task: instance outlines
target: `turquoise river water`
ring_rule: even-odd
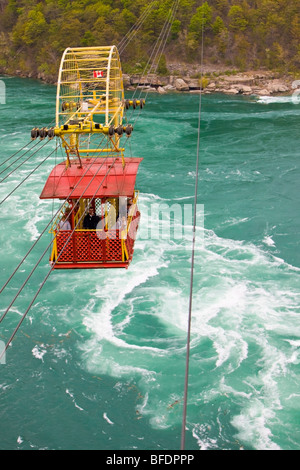
[[[26,318],[0,366],[0,450],[22,449],[178,450],[180,446],[185,367],[185,353],[189,298],[191,259],[190,242],[195,179],[199,98],[197,94],[148,95],[146,107],[138,117],[133,135],[127,146],[127,154],[143,158],[137,181],[142,218],[133,261],[129,270],[53,272]],[[300,260],[299,239],[300,227],[299,194],[300,104],[290,97],[271,98],[213,95],[205,95],[203,99],[198,204],[198,226],[196,244],[189,389],[187,415],[186,450],[227,450],[300,449]],[[38,199],[51,168],[63,158],[59,151],[37,169],[1,206],[1,247],[0,280],[1,287],[48,223],[57,205]],[[31,128],[47,125],[54,120],[56,88],[33,80],[5,77],[6,104],[0,103],[0,164],[29,141]],[[50,268],[46,256],[0,326],[0,341],[6,342]],[[0,314],[4,311],[51,240],[47,232],[1,295]],[[0,184],[1,202],[56,146],[52,141]],[[0,166],[1,179],[21,163],[25,158],[5,170],[10,162]],[[158,220],[154,217],[160,210],[163,214]]]

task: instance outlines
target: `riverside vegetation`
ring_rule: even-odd
[[[234,93],[249,93],[254,89],[270,93],[290,91],[292,81],[300,77],[300,21],[299,0],[185,0],[180,0],[176,18],[173,23],[165,52],[157,66],[157,74],[152,85],[162,93],[171,88],[183,91],[204,88],[208,91],[222,91]],[[43,79],[55,83],[62,51],[67,47],[118,44],[149,5],[148,0],[25,0],[0,0],[0,72],[10,74]],[[127,85],[135,86],[135,76],[142,73],[154,44],[162,28],[173,0],[161,0],[154,3],[150,14],[134,39],[122,54],[122,61]],[[199,81],[199,53],[203,27],[205,35],[205,76]],[[144,79],[142,84],[147,85],[148,79]]]

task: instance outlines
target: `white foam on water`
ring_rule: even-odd
[[[300,347],[300,340],[294,340],[296,341],[292,340],[284,340],[286,341],[292,346],[297,348]]]
[[[257,102],[263,104],[267,104],[265,105],[271,104],[280,103],[278,104],[287,103],[294,103],[295,101],[295,97],[290,95],[286,96],[262,96],[258,98]]]
[[[134,293],[136,289],[159,275],[160,269],[168,267],[164,257],[165,243],[160,247],[145,238],[145,240],[137,240],[135,246],[135,257],[128,271],[118,270],[107,271],[104,288],[102,284],[96,285],[89,303],[83,311],[83,323],[92,335],[91,340],[82,345],[84,356],[87,360],[87,366],[90,370],[95,367],[99,369],[100,362],[100,373],[108,373],[114,376],[124,376],[132,374],[141,375],[148,382],[153,380],[153,371],[147,368],[153,357],[167,355],[166,351],[161,348],[127,342],[125,338],[121,337],[122,332],[132,319],[134,304]],[[125,315],[117,322],[113,321],[115,312],[124,304],[129,307]],[[103,352],[104,345],[117,353],[117,357],[106,357]],[[141,354],[140,361],[130,361],[134,357],[139,357],[137,353]],[[145,368],[144,359],[145,355],[149,357]],[[127,355],[121,354],[117,351],[127,351]],[[154,199],[150,194],[149,198]]]
[[[250,409],[250,407],[241,415],[234,417],[232,423],[239,431],[237,437],[242,441],[250,444],[257,450],[281,450],[280,446],[273,442],[272,437],[272,433],[268,425],[268,423],[275,419],[275,413],[266,408],[261,402],[257,401]]]
[[[31,217],[25,226],[25,228],[30,234],[30,241],[34,241],[39,237],[40,233],[40,232],[37,227],[37,226],[40,221],[44,220],[44,216],[39,214],[38,211],[37,213],[32,216],[34,217]]]
[[[229,226],[235,226],[240,224],[245,223],[249,221],[249,218],[232,218],[232,217],[227,220],[226,220],[220,225]]]
[[[213,438],[208,437],[211,430],[210,426],[205,424],[197,424],[193,427],[192,432],[192,434],[198,445],[199,449],[200,450],[204,451],[211,450],[217,450],[218,448],[218,440]]]
[[[66,389],[66,394],[71,398],[73,403],[75,407],[76,408],[80,411],[84,411],[84,409],[82,408],[76,403],[74,395],[69,389]]]
[[[32,353],[35,358],[41,360],[43,363],[44,361],[44,357],[47,352],[47,350],[43,344],[39,345],[37,345],[32,349]]]
[[[267,246],[274,247],[276,246],[274,241],[271,236],[266,236],[263,240],[263,244],[264,242]]]
[[[107,413],[103,413],[103,417],[108,424],[113,425],[114,425],[114,422],[113,422],[108,418]]]
[[[234,405],[231,414],[231,424],[236,430],[238,439],[244,444],[257,449],[277,449],[272,429],[276,420],[276,413],[282,409],[282,402],[290,396],[284,397],[279,381],[290,373],[290,368],[299,362],[298,349],[300,334],[298,280],[298,270],[253,244],[218,237],[214,232],[206,230],[205,243],[197,248],[193,305],[191,353],[191,371],[193,378],[193,386],[190,396],[190,403],[205,410],[204,403],[212,403],[226,395]],[[83,322],[91,338],[80,346],[85,367],[92,372],[106,374],[123,379],[135,377],[143,394],[147,398],[138,412],[147,415],[153,428],[166,429],[181,421],[180,412],[170,405],[173,401],[174,392],[181,398],[184,378],[184,364],[189,294],[190,256],[178,250],[175,242],[173,248],[167,240],[149,241],[145,238],[137,241],[134,261],[127,272],[107,272],[104,285],[96,285],[83,312]],[[162,346],[161,338],[154,338],[150,347],[140,335],[135,339],[129,332],[139,304],[147,301],[151,307],[146,313],[156,318],[168,339]],[[195,430],[194,435],[200,448],[218,446],[213,437],[207,441]],[[284,335],[284,341],[274,344],[273,333]],[[151,195],[145,195],[144,203],[155,200]],[[211,393],[202,393],[203,387],[209,389]],[[236,374],[244,379],[239,381]]]
[[[106,339],[112,343],[119,347],[128,347],[134,349],[142,349],[141,347],[133,345],[129,345],[124,341],[116,336],[112,322],[112,312],[123,302],[127,295],[131,294],[135,288],[142,284],[146,283],[149,279],[158,275],[158,266],[151,266],[146,271],[144,268],[145,264],[144,261],[132,266],[131,271],[126,273],[126,279],[123,273],[108,276],[107,281],[109,288],[103,289],[102,285],[97,286],[94,295],[86,309],[87,314],[83,322],[86,327],[96,335],[98,340]],[[130,311],[128,317],[123,322],[123,326],[130,321]],[[100,309],[97,313],[98,303],[102,304]],[[143,349],[156,350],[155,348],[144,347]],[[91,310],[93,313],[91,316]]]

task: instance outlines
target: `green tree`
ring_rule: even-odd
[[[202,30],[206,30],[211,26],[212,20],[212,14],[213,12],[212,7],[209,6],[208,2],[205,2],[202,6],[198,8],[196,14],[192,16],[191,21],[189,27],[189,31],[194,34],[195,38],[200,38],[202,34]]]
[[[172,23],[171,31],[172,39],[177,39],[181,31],[181,21],[179,20],[174,20],[173,25]]]
[[[217,16],[213,24],[212,25],[212,29],[214,34],[217,35],[221,33],[222,31],[226,29],[225,24],[223,20],[220,16]]]
[[[25,24],[24,31],[22,37],[22,39],[26,45],[31,45],[36,42],[39,37],[46,31],[47,27],[47,23],[43,14],[41,10],[37,9],[32,10],[28,13],[27,20]]]
[[[243,31],[247,28],[248,22],[245,16],[243,9],[240,5],[233,5],[230,9],[228,15],[230,23],[229,25],[230,29],[234,30],[235,31]]]
[[[280,68],[294,72],[300,69],[300,25],[299,0],[209,0],[201,2],[197,0],[179,0],[177,12],[171,28],[171,33],[166,45],[165,55],[179,62],[183,56],[193,62],[199,55],[199,43],[204,30],[205,55],[207,59],[222,64],[233,64],[243,69],[253,66],[265,66],[276,69]],[[147,9],[151,3],[147,0],[0,0],[0,69],[13,74],[16,69],[30,72],[34,75],[40,72],[56,77],[62,51],[69,46],[86,46],[118,44]],[[137,63],[147,63],[151,51],[164,25],[173,4],[173,0],[157,0],[152,3],[150,13],[130,44],[122,53],[123,68],[133,69]],[[165,72],[166,64],[161,63],[159,69]]]
[[[157,69],[157,73],[160,75],[168,75],[169,71],[168,71],[166,58],[165,54],[162,54],[159,61]]]
[[[87,47],[95,45],[95,41],[96,42],[94,34],[89,30],[85,32],[80,42],[83,47]]]
[[[284,50],[281,45],[277,42],[272,43],[272,47],[267,49],[266,51],[267,55],[267,66],[272,69],[280,69],[284,68],[285,60],[285,55]]]
[[[17,8],[17,1],[15,0],[8,0],[10,1],[4,3],[1,10],[0,21],[0,30],[4,31],[8,31],[12,29],[14,26],[16,22],[18,17]]]

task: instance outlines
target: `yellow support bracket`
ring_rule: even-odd
[[[109,133],[109,127],[106,127],[102,125],[99,125],[99,128],[96,128],[94,124],[91,128],[91,126],[87,126],[85,127],[80,125],[80,123],[75,125],[70,125],[68,124],[54,129],[54,132],[55,136],[60,137],[66,134],[85,134],[96,133],[108,135]]]

